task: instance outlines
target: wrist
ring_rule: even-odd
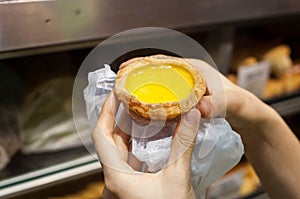
[[[239,87],[227,92],[227,111],[226,118],[235,130],[246,130],[250,131],[259,129],[264,127],[267,122],[272,119],[275,111],[270,107],[260,100],[260,99],[250,92]]]
[[[244,144],[249,145],[254,147],[258,147],[258,142],[262,146],[267,143],[270,139],[270,133],[278,126],[284,126],[283,120],[277,112],[272,108],[263,102],[257,97],[253,94],[243,89],[235,91],[236,100],[234,109],[229,107],[227,112],[227,116],[226,118],[229,122],[234,130],[240,134],[243,140]]]

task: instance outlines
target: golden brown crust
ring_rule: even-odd
[[[190,64],[183,59],[162,55],[155,55],[153,56],[145,57],[142,59],[132,63],[123,68],[118,72],[115,83],[114,92],[118,97],[130,111],[132,118],[142,122],[143,118],[147,120],[173,120],[183,113],[187,112],[195,106],[200,100],[206,91],[206,83],[199,71]],[[194,78],[194,86],[193,90],[189,96],[185,99],[178,102],[158,103],[153,104],[145,103],[140,101],[134,96],[127,92],[124,86],[126,79],[128,75],[132,70],[149,64],[158,65],[173,65],[184,68],[192,74]]]
[[[263,55],[263,60],[266,60],[270,62],[272,70],[275,76],[279,77],[282,75],[286,74],[292,67],[292,61],[290,57],[291,49],[286,45],[280,45],[273,48],[267,52]]]

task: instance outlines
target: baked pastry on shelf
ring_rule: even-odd
[[[237,68],[244,66],[250,67],[253,66],[261,61],[266,61],[270,63],[271,69],[271,75],[265,85],[261,85],[263,89],[260,97],[265,100],[269,100],[273,98],[291,94],[292,93],[299,91],[300,87],[300,65],[297,61],[297,59],[294,63],[290,56],[291,52],[291,48],[286,44],[282,44],[273,47],[264,53],[259,60],[255,57],[251,56],[246,57],[239,62]],[[227,78],[233,83],[238,84],[238,78],[236,73],[227,74]]]
[[[289,46],[287,45],[282,44],[273,48],[268,51],[262,56],[263,58],[263,60],[269,61],[271,65],[272,71],[273,74],[277,77],[279,77],[289,72],[291,69],[293,65],[293,64],[292,60],[290,56],[291,50]]]

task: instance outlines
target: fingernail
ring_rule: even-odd
[[[200,113],[197,109],[193,109],[191,110],[187,113],[185,115],[185,119],[189,124],[193,125],[197,125],[199,123],[200,117]]]

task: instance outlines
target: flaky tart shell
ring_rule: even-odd
[[[155,55],[151,56],[145,57],[127,65],[126,67],[119,70],[117,74],[115,82],[114,91],[117,96],[122,103],[127,107],[132,118],[137,121],[142,122],[153,120],[165,121],[168,120],[175,120],[182,114],[186,113],[196,105],[200,100],[206,91],[206,83],[199,70],[198,70],[193,66],[183,59],[178,58],[169,56],[161,55]],[[142,102],[134,96],[127,91],[125,87],[126,80],[131,71],[135,69],[149,65],[149,64],[157,66],[160,65],[173,65],[177,67],[180,67],[186,70],[191,74],[194,79],[194,86],[191,92],[188,97],[180,101],[171,102],[163,103],[148,103]]]

